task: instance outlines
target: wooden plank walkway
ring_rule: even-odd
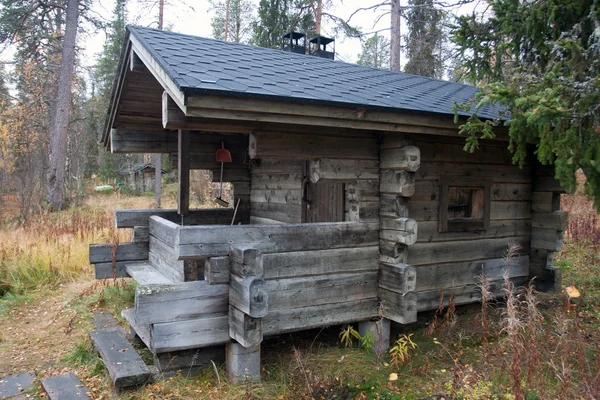
[[[152,376],[147,366],[129,342],[122,330],[111,328],[106,328],[93,331],[90,333],[93,344],[100,355],[106,367],[113,382],[115,389],[118,393],[125,388],[140,386],[151,381]]]
[[[32,370],[28,372],[24,372],[20,374],[15,375],[11,375],[0,378],[0,399],[5,399],[13,397],[25,392],[29,390],[32,386],[34,382],[35,378],[35,374]]]
[[[52,376],[41,379],[41,385],[50,400],[79,400],[92,399],[87,393],[89,392],[86,386],[81,383],[73,373],[61,374],[63,375]]]

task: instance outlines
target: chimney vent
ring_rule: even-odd
[[[306,35],[302,33],[294,32],[293,31],[288,33],[283,36],[282,46],[282,50],[300,54],[306,54]]]
[[[335,55],[335,41],[333,38],[329,38],[322,36],[316,36],[310,40],[310,54],[319,57],[333,60]],[[333,49],[330,51],[327,50],[327,45],[329,45],[332,44]]]

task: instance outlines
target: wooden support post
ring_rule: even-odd
[[[230,280],[229,303],[248,315],[254,318],[262,318],[267,314],[268,308],[268,294],[266,288],[266,284],[264,280],[260,278],[251,277],[241,278],[235,275],[231,275]]]
[[[260,380],[260,345],[257,345],[246,348],[237,342],[233,341],[226,345],[226,365],[228,378],[232,384],[242,383],[247,381],[256,382]]]
[[[238,342],[245,347],[250,347],[258,345],[262,342],[263,337],[262,330],[262,320],[259,318],[253,318],[233,306],[229,306],[229,333],[230,337]]]
[[[229,253],[229,257],[231,264],[231,272],[241,277],[246,277],[250,276],[263,277],[263,255],[261,251],[248,246],[232,246]]]
[[[189,210],[190,182],[190,132],[179,129],[178,134],[178,214],[182,216],[188,214]]]
[[[365,321],[359,322],[358,329],[361,336],[371,335],[374,340],[372,350],[376,355],[381,356],[387,352],[390,346],[390,340],[391,324],[389,319],[381,319],[374,321]]]

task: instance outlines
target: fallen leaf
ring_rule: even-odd
[[[570,285],[565,289],[567,294],[570,298],[578,298],[580,297],[580,293],[578,289],[573,285]]]
[[[395,373],[390,373],[389,377],[389,381],[396,381],[398,379],[398,375]]]

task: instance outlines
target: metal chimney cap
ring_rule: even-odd
[[[317,36],[309,40],[310,43],[316,43],[320,44],[325,45],[329,44],[335,41],[335,39],[326,37],[324,36]]]
[[[283,37],[283,38],[300,39],[304,37],[306,37],[307,36],[303,33],[291,31],[291,32],[286,33]]]

